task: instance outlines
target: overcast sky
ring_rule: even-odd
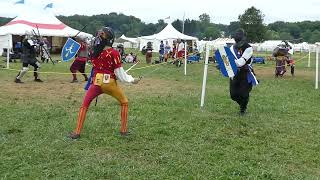
[[[236,21],[239,14],[244,13],[245,9],[254,6],[262,11],[265,16],[265,23],[268,23],[280,20],[293,22],[307,20],[320,20],[320,0],[242,0],[244,1],[236,0],[159,0],[76,0],[25,0],[25,5],[13,5],[17,0],[0,0],[0,16],[9,17],[15,17],[25,9],[31,9],[35,10],[43,8],[47,3],[53,3],[53,11],[55,15],[72,15],[76,14],[85,15],[104,14],[112,12],[122,13],[126,15],[133,15],[148,23],[155,23],[159,19],[163,19],[170,16],[171,20],[182,19],[185,13],[185,18],[194,19],[198,19],[199,15],[203,13],[209,14],[212,22],[217,23],[229,24],[230,21]]]

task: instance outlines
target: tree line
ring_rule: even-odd
[[[198,37],[199,39],[212,40],[221,37],[231,37],[237,29],[241,28],[246,31],[248,40],[251,42],[261,42],[265,40],[286,40],[300,42],[306,41],[307,42],[312,43],[320,41],[320,21],[285,22],[279,21],[268,24],[264,24],[264,14],[258,9],[254,7],[249,7],[244,13],[239,15],[238,21],[230,22],[230,25],[212,23],[209,15],[205,13],[200,15],[198,20],[190,19],[185,19],[183,29],[183,20],[177,19],[171,23],[181,33],[184,29],[184,33],[188,35]],[[85,26],[84,32],[95,34],[97,29],[101,28],[103,26],[109,26],[113,28],[117,37],[121,36],[123,34],[129,37],[135,37],[154,34],[161,31],[166,25],[165,21],[161,19],[156,23],[146,23],[133,16],[128,16],[121,13],[120,14],[112,12],[113,13],[88,16],[83,15],[63,16],[57,16],[57,18],[70,27],[77,29],[81,29]],[[9,22],[13,18],[6,18],[0,17],[0,25],[3,25]]]

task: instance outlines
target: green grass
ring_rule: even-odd
[[[268,62],[264,65],[255,65],[255,69],[261,84],[252,91],[247,116],[238,117],[238,106],[230,99],[228,91],[228,79],[222,77],[212,64],[209,68],[205,108],[200,110],[200,98],[203,70],[203,64],[199,63],[188,65],[188,76],[183,76],[183,68],[177,68],[172,65],[160,65],[155,67],[130,71],[135,76],[145,76],[138,86],[121,84],[129,100],[129,124],[130,136],[120,137],[119,106],[115,100],[106,95],[101,95],[97,106],[92,105],[88,113],[81,139],[75,142],[64,137],[75,128],[77,113],[84,94],[83,88],[84,83],[70,84],[71,75],[42,74],[41,78],[46,82],[39,84],[32,81],[32,74],[28,73],[23,79],[24,84],[12,83],[17,72],[0,70],[0,81],[1,85],[0,102],[0,179],[161,179],[320,179],[320,120],[319,109],[320,95],[319,90],[314,90],[314,57],[312,61],[312,68],[307,68],[307,58],[297,61],[296,77],[292,78],[288,73],[281,79],[274,79],[274,62]],[[61,63],[56,65],[44,64],[41,71],[67,72],[71,63]],[[20,69],[21,63],[12,63],[11,68]],[[142,62],[138,67],[147,65]],[[138,56],[143,62],[145,58]]]

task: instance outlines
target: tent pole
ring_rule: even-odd
[[[200,107],[203,108],[204,104],[206,87],[207,76],[208,66],[209,53],[209,49],[210,49],[208,44],[206,44],[206,52],[205,63],[204,68],[203,81],[202,86],[201,101]]]
[[[185,40],[185,52],[184,56],[185,54],[184,68],[184,75],[187,75],[187,43]]]
[[[7,67],[5,68],[9,69],[10,53],[10,48],[8,46],[7,51]]]
[[[10,42],[10,38],[13,38],[9,36],[11,35],[8,35],[7,44],[8,42],[7,47],[7,64],[6,68],[9,69],[10,54],[10,45],[11,47]]]

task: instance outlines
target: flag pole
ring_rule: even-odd
[[[184,45],[185,43],[185,50],[184,57],[185,55],[184,68],[184,75],[187,75],[187,41],[185,41]]]
[[[184,29],[185,17],[185,13],[184,11],[183,19],[182,30],[183,35],[184,33]]]
[[[12,36],[11,35],[7,35],[7,39],[8,37],[7,42],[8,42],[7,47],[7,67],[5,68],[9,69],[10,59],[10,50],[11,52],[10,45],[10,38],[12,38]]]

